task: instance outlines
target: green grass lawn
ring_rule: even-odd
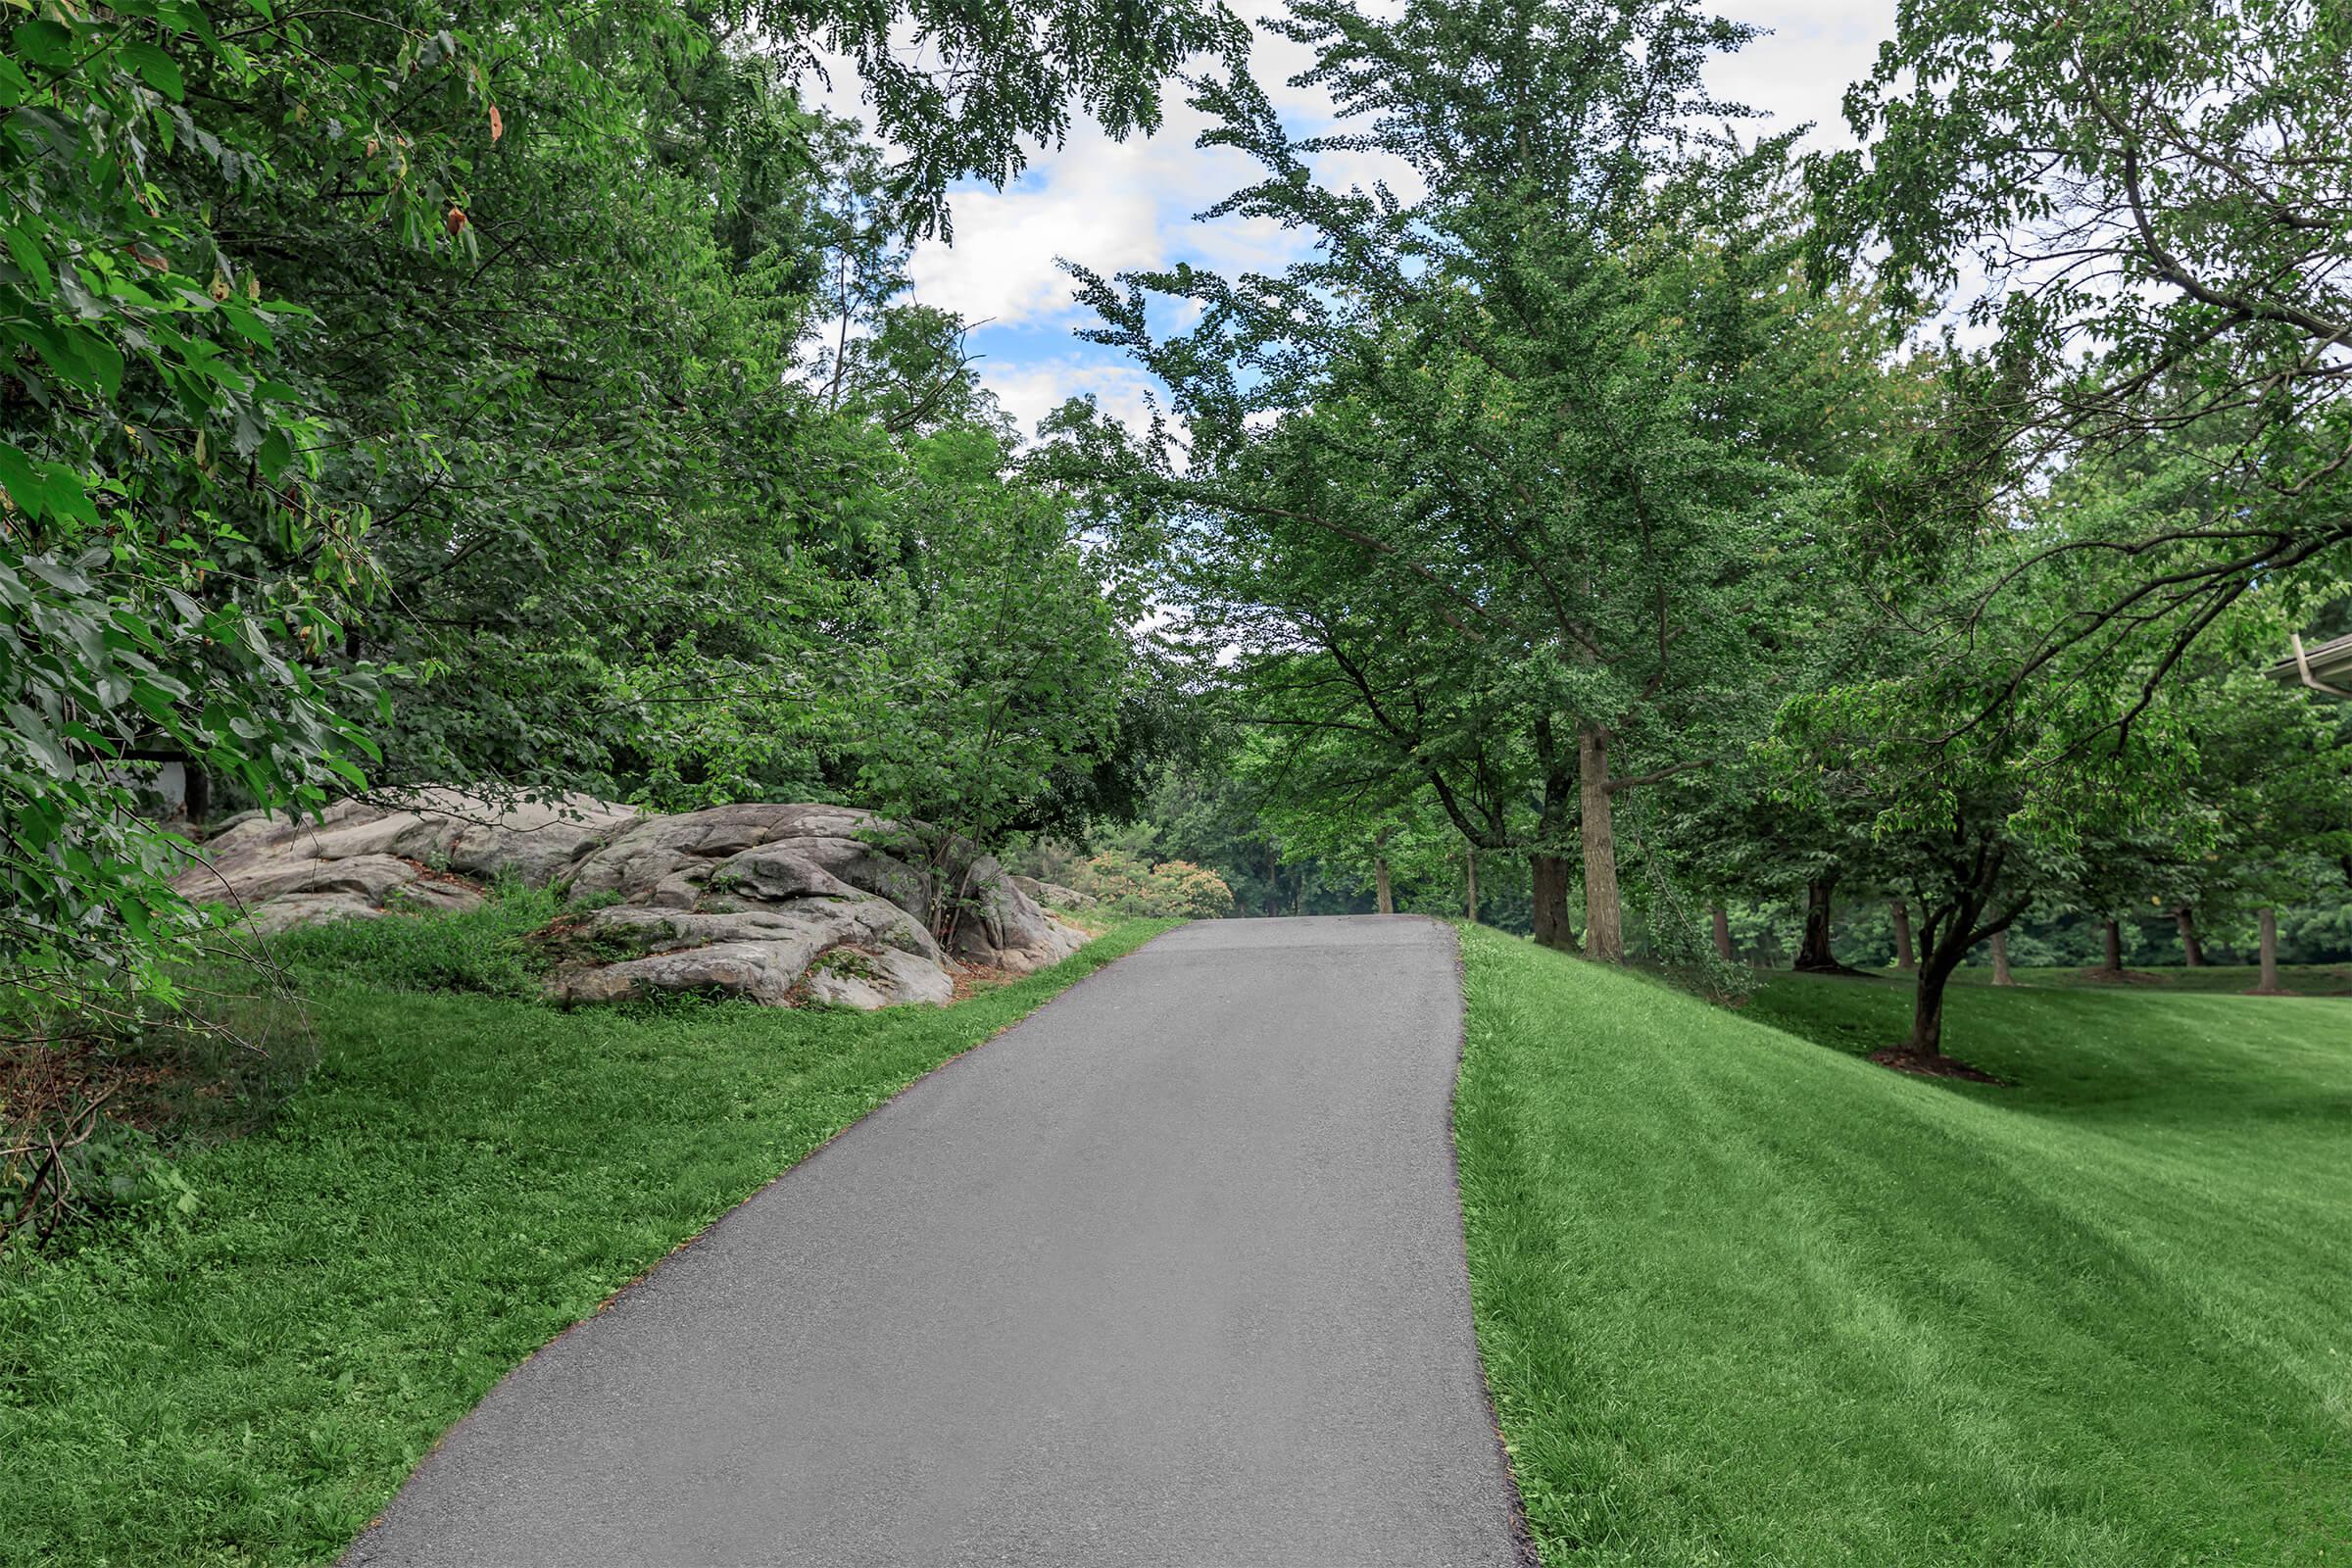
[[[2128,968],[2128,977],[2121,982],[2094,979],[2082,968],[2017,967],[2012,975],[2022,986],[2053,986],[2241,995],[2253,990],[2259,979],[2259,968],[2251,965],[2207,965],[2192,967],[2178,965]],[[2352,966],[2337,964],[2280,966],[2280,982],[2287,991],[2313,996],[2352,996]],[[1991,969],[1982,964],[1961,969],[1954,978],[1967,983],[1990,985]]]
[[[1784,977],[1736,1013],[1476,928],[1463,935],[1470,1015],[1456,1120],[1480,1346],[1536,1535],[1551,1564],[2099,1565],[2352,1563],[2352,1002],[2069,989],[1968,990],[1950,1002],[1948,1051],[2016,1084],[2001,1088],[1902,1077],[1855,1054],[1901,1038],[1907,986]]]
[[[870,1014],[715,1004],[568,1013],[513,996],[389,990],[314,971],[320,1066],[268,1132],[191,1153],[178,1164],[200,1199],[194,1217],[149,1234],[108,1236],[66,1256],[0,1266],[0,1561],[10,1564],[304,1563],[331,1560],[391,1497],[415,1461],[511,1367],[737,1202],[912,1080],[1173,923],[1130,921],[1052,969],[944,1009],[910,1007]],[[292,945],[311,960],[424,984],[516,989],[512,933],[538,914],[527,906],[444,922],[378,920]]]

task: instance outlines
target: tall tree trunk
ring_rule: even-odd
[[[2176,921],[2183,953],[2184,964],[2189,967],[2205,967],[2205,957],[2194,920],[2193,907],[2184,904],[2176,909]]]
[[[1395,914],[1395,907],[1390,865],[1385,855],[1376,857],[1375,865],[1377,911],[1382,914]]]
[[[1711,906],[1711,920],[1714,944],[1719,958],[1728,963],[1736,959],[1726,909],[1723,904],[1717,902]]]
[[[1600,962],[1622,963],[1625,956],[1610,798],[1606,730],[1591,726],[1579,732],[1580,820],[1586,895],[1586,956]]]
[[[1837,876],[1833,875],[1807,881],[1803,936],[1793,966],[1796,970],[1838,972],[1843,968],[1835,957],[1831,937]]]
[[[1465,906],[1466,918],[1470,923],[1477,924],[1479,904],[1477,853],[1474,847],[1465,851]]]
[[[2120,977],[2123,971],[2122,950],[2119,919],[2109,918],[2103,921],[2103,965],[2098,972],[2103,976]]]
[[[1578,947],[1575,935],[1569,924],[1566,906],[1567,862],[1562,857],[1531,853],[1529,859],[1533,900],[1534,936],[1537,944],[1566,952],[1576,952]]]
[[[1996,986],[2012,986],[2016,984],[2010,966],[2007,943],[2007,933],[2005,929],[1993,933],[1990,939],[1993,973],[1992,983]]]
[[[1897,970],[1904,972],[1914,972],[1918,968],[1909,909],[1904,900],[1898,898],[1891,901],[1889,908],[1894,932]]]
[[[2260,974],[2255,994],[2263,995],[2285,995],[2278,971],[2276,909],[2266,906],[2258,913],[2260,940]]]

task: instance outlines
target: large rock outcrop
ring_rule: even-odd
[[[1015,874],[1010,877],[1012,883],[1036,902],[1050,909],[1084,909],[1100,902],[1094,897],[1063,885]]]
[[[216,836],[177,885],[194,899],[237,904],[264,932],[320,919],[375,916],[398,908],[464,909],[481,902],[481,884],[500,877],[561,888],[578,907],[548,934],[551,996],[588,1003],[667,991],[714,992],[775,1004],[810,1001],[862,1007],[951,1000],[958,966],[1024,973],[1068,956],[1084,936],[1049,914],[992,859],[958,840],[935,841],[855,808],[800,804],[746,804],[672,815],[650,815],[579,795],[544,804],[503,806],[452,791],[425,791],[395,806],[341,802],[316,823],[250,817]],[[932,926],[936,908],[958,908],[943,942]]]
[[[451,789],[416,791],[395,806],[349,799],[331,806],[317,819],[249,814],[219,829],[202,847],[202,861],[176,878],[177,890],[200,902],[232,904],[247,912],[256,928],[268,934],[320,919],[374,916],[401,907],[449,912],[473,907],[482,901],[481,885],[504,877],[538,886],[561,880],[584,856],[643,813],[574,793],[540,802],[495,803]]]
[[[1021,974],[1068,956],[1083,938],[1053,918],[1004,875],[994,859],[954,841],[936,858],[918,839],[866,811],[828,806],[750,804],[640,820],[588,857],[568,883],[572,899],[615,898],[620,902],[587,916],[589,929],[611,941],[646,943],[650,953],[556,982],[561,995],[598,1001],[642,990],[725,989],[770,1001],[785,1001],[805,976],[811,996],[862,1005],[869,993],[887,1001],[939,1001],[951,960]],[[936,902],[962,906],[945,945],[930,927]],[[819,956],[847,947],[872,960],[860,970],[844,957],[828,967]]]

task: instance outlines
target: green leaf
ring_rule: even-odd
[[[11,258],[44,295],[55,288],[53,276],[39,244],[30,231],[31,224],[11,225],[6,234],[6,245]]]
[[[173,102],[180,101],[184,94],[184,84],[179,68],[163,49],[151,43],[136,41],[123,45],[121,58],[148,85]]]
[[[258,450],[257,461],[264,474],[272,481],[279,477],[292,462],[294,454],[287,432],[281,427],[270,431]]]
[[[57,23],[42,18],[23,23],[14,29],[12,36],[17,52],[43,68],[58,71],[71,68],[74,52],[71,32]]]
[[[0,489],[4,489],[18,509],[36,522],[47,513],[47,488],[37,466],[14,446],[0,443]]]
[[[48,465],[43,478],[42,491],[45,509],[52,516],[73,516],[93,527],[98,523],[98,514],[78,476],[65,465]]]
[[[70,777],[74,771],[74,763],[43,718],[22,704],[9,703],[4,710],[11,728],[24,748],[58,778]]]

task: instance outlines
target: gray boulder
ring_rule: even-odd
[[[850,900],[809,900],[794,906],[706,911],[628,904],[598,909],[588,916],[582,929],[590,945],[614,961],[587,963],[561,971],[548,981],[549,994],[568,1002],[600,1002],[667,991],[711,992],[780,1005],[800,999],[795,990],[835,952],[895,953],[911,959],[938,982],[907,983],[869,1006],[900,1000],[947,1000],[953,989],[941,951],[926,928],[893,905],[867,896]]]
[[[1049,908],[1076,910],[1092,906],[1098,902],[1094,897],[1063,885],[1016,874],[1008,879],[1036,902]]]
[[[989,858],[958,839],[933,845],[872,813],[850,808],[787,804],[732,806],[641,820],[585,858],[567,885],[573,899],[605,894],[646,907],[724,913],[748,909],[800,910],[828,902],[881,901],[903,911],[927,934],[935,905],[959,903],[944,956],[1023,974],[1068,956],[1084,936],[1051,916]]]
[[[807,982],[810,999],[822,1003],[867,1009],[904,1003],[948,1004],[954,1000],[954,983],[945,969],[901,950],[841,947],[828,952],[808,971]]]
[[[231,904],[250,912],[255,929],[270,933],[320,919],[377,916],[395,907],[454,912],[482,903],[480,884],[504,875],[536,886],[556,880],[598,844],[641,813],[576,793],[546,802],[504,804],[447,789],[416,791],[391,804],[348,799],[330,806],[316,819],[246,813],[202,844],[197,859],[173,881],[178,891],[200,902]]]
[[[503,807],[453,790],[410,795],[398,807],[342,802],[315,822],[249,816],[220,832],[176,884],[198,901],[235,903],[264,933],[321,919],[378,916],[393,909],[459,910],[482,902],[480,883],[500,876],[562,888],[567,901],[596,906],[562,923],[551,943],[570,955],[546,981],[550,996],[589,1004],[663,992],[712,992],[778,1005],[807,1002],[862,1007],[952,1001],[958,963],[1023,974],[1075,952],[1084,935],[1049,915],[996,861],[962,841],[910,833],[861,809],[803,804],[748,804],[672,815],[654,815],[578,795],[543,805]],[[934,909],[953,904],[960,910],[942,940],[933,929]]]

